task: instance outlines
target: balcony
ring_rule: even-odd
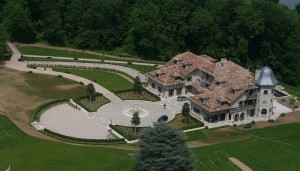
[[[247,94],[246,99],[250,100],[248,99],[256,99],[257,98],[257,94],[253,94],[252,95],[248,95]]]
[[[234,108],[230,109],[230,113],[240,112],[241,111],[245,111],[251,109],[255,109],[256,108],[256,104],[252,104],[254,105],[249,105],[241,107]]]

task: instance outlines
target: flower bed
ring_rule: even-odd
[[[108,103],[110,103],[110,101],[105,97],[101,94],[99,93],[95,93],[93,96],[92,100],[91,102],[89,96],[85,96],[81,97],[72,99],[79,105],[89,112],[95,112],[102,106]]]
[[[135,128],[133,127],[129,127],[117,125],[110,125],[112,124],[108,125],[115,131],[124,137],[128,140],[130,141],[138,139],[140,132],[144,129],[149,128],[147,127],[137,127],[137,132],[135,132]]]
[[[169,125],[177,128],[181,130],[184,130],[191,129],[204,126],[204,123],[191,116],[190,116],[185,124],[184,119],[184,118],[182,114],[177,114],[174,119],[170,122],[168,123]]]
[[[114,92],[117,96],[123,100],[142,100],[155,102],[156,101],[160,101],[160,98],[154,94],[145,89],[144,89],[140,92],[136,92],[132,89],[127,90],[119,91]]]

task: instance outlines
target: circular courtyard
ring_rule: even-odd
[[[168,121],[174,119],[175,115],[170,109],[166,108],[164,108],[164,106],[154,102],[135,100],[127,100],[120,102],[107,104],[99,108],[97,112],[98,113],[98,117],[114,125],[131,126],[132,126],[131,121],[133,114],[137,112],[139,115],[141,122],[139,126],[139,127],[143,127],[152,126],[153,122],[157,122],[158,119],[163,115],[169,116],[168,117]]]

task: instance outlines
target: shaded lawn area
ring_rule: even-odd
[[[10,164],[12,170],[32,171],[33,170],[62,170],[66,171],[71,170],[112,170],[119,171],[121,167],[123,170],[134,170],[135,165],[134,159],[132,155],[133,151],[121,150],[99,147],[89,147],[77,146],[37,139],[29,136],[22,132],[6,117],[0,115],[0,166],[0,170],[6,170]]]
[[[250,139],[245,140],[237,142],[226,143],[222,144],[203,147],[195,148],[192,150],[196,160],[197,170],[237,170],[228,161],[228,157],[234,157],[238,159],[247,165],[254,170],[262,171],[269,170],[283,170],[296,171],[300,169],[300,133],[299,135],[300,124],[299,123],[295,124],[290,124],[256,130],[243,131],[244,133],[252,135]],[[257,136],[262,138],[252,137]],[[287,143],[291,145],[285,144]]]
[[[133,88],[133,84],[121,76],[113,73],[99,70],[83,70],[79,69],[59,68],[54,68],[53,67],[54,71],[63,72],[68,72],[68,73],[82,77],[83,77],[92,81],[96,82],[107,89],[111,91],[117,91],[131,89]]]

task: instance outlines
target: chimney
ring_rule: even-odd
[[[223,66],[227,63],[227,59],[225,58],[221,58],[221,65]]]
[[[259,70],[258,68],[255,72],[255,80],[257,80],[261,72],[260,68]]]

